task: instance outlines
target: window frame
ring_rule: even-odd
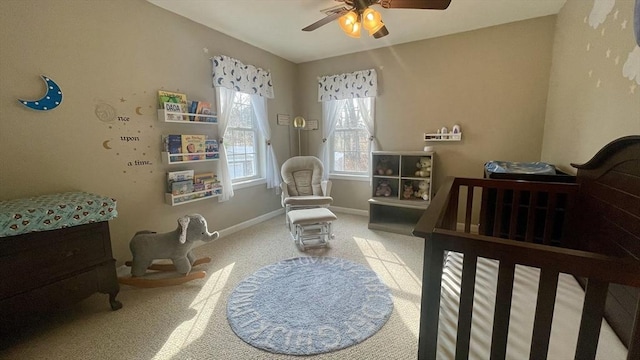
[[[236,92],[234,99],[228,124],[223,135],[225,148],[227,153],[227,166],[229,170],[229,174],[234,190],[263,183],[266,183],[265,169],[266,163],[266,147],[263,136],[257,124],[255,112],[251,103],[252,99],[248,94],[240,92]],[[239,131],[248,132],[253,134],[255,151],[249,154],[254,154],[255,160],[255,175],[239,177],[234,178],[235,171],[232,171],[232,159],[234,154],[227,145],[233,142],[228,134],[231,131]],[[251,127],[237,126],[233,126],[237,119],[236,113],[238,112],[237,107],[241,105],[247,107],[251,117]],[[235,101],[238,96],[242,97],[241,101]],[[245,152],[244,155],[248,154]]]
[[[341,120],[336,121],[336,127],[333,132],[332,136],[328,139],[329,155],[329,177],[333,179],[356,180],[368,181],[371,170],[371,150],[369,137],[370,136],[360,113],[360,109],[355,109],[357,120],[359,126],[356,128],[350,128],[346,130],[338,129],[339,124]],[[361,140],[367,143],[367,160],[366,169],[363,171],[341,171],[335,169],[336,153],[336,143],[335,141],[337,132],[356,132],[356,131],[364,133],[357,137],[362,136]],[[355,99],[349,99],[346,104],[340,117],[349,116],[350,111],[348,107],[350,106],[357,107]],[[354,120],[344,120],[348,122]],[[373,104],[368,105],[373,106]]]

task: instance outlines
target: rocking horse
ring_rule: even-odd
[[[210,242],[217,239],[220,234],[216,231],[209,233],[206,220],[201,214],[186,215],[178,219],[178,229],[167,233],[157,233],[145,230],[136,233],[130,242],[130,247],[133,257],[133,261],[129,261],[124,264],[131,267],[131,277],[119,277],[119,282],[123,284],[146,288],[167,286],[180,284],[207,276],[205,271],[191,272],[192,267],[212,261],[208,256],[197,260],[191,251],[198,241]],[[162,272],[175,271],[184,276],[180,277],[160,278],[153,279],[144,277],[147,273],[147,269]],[[155,259],[171,259],[174,264],[152,264]]]

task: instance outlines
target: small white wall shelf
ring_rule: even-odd
[[[213,125],[218,123],[217,115],[209,115],[201,114],[187,113],[168,111],[165,109],[158,109],[158,120],[169,123],[186,123],[190,124]],[[198,117],[207,119],[207,121],[183,120],[171,120],[169,115],[180,115],[189,117]]]
[[[162,158],[163,164],[168,165],[180,164],[197,163],[207,162],[214,161],[218,161],[220,158],[215,158],[195,160],[189,160],[183,161],[183,156],[189,156],[200,155],[204,156],[209,155],[219,154],[219,152],[214,152],[192,153],[177,153],[173,154],[166,152],[162,152]]]
[[[431,141],[435,142],[442,141],[461,141],[462,137],[462,133],[458,133],[449,133],[445,134],[437,133],[424,133],[424,141]]]
[[[197,191],[186,194],[176,195],[169,193],[165,193],[165,202],[170,205],[173,206],[181,205],[197,201],[219,197],[220,194],[214,192],[218,190],[221,191],[221,189],[215,189],[213,190],[209,190]],[[208,192],[211,195],[207,195]]]

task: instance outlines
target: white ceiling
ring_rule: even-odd
[[[389,31],[389,35],[380,39],[375,39],[363,33],[362,37],[358,39],[348,37],[340,30],[336,20],[311,32],[303,32],[301,29],[325,16],[322,10],[345,4],[336,0],[146,0],[151,3],[269,52],[296,63],[300,63],[440,36],[501,24],[558,13],[567,0],[452,0],[448,10],[389,9],[375,5]]]

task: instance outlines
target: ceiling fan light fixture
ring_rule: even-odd
[[[358,20],[358,14],[352,10],[347,13],[339,18],[338,21],[340,28],[348,35],[355,38],[360,38],[360,24]]]
[[[383,37],[389,34],[389,32],[384,24],[383,25],[376,33],[371,34],[374,38],[378,39]]]
[[[362,20],[362,26],[367,30],[368,30],[370,35],[372,35],[381,29],[384,25],[381,18],[381,14],[375,10],[370,8],[368,8],[363,11]]]

